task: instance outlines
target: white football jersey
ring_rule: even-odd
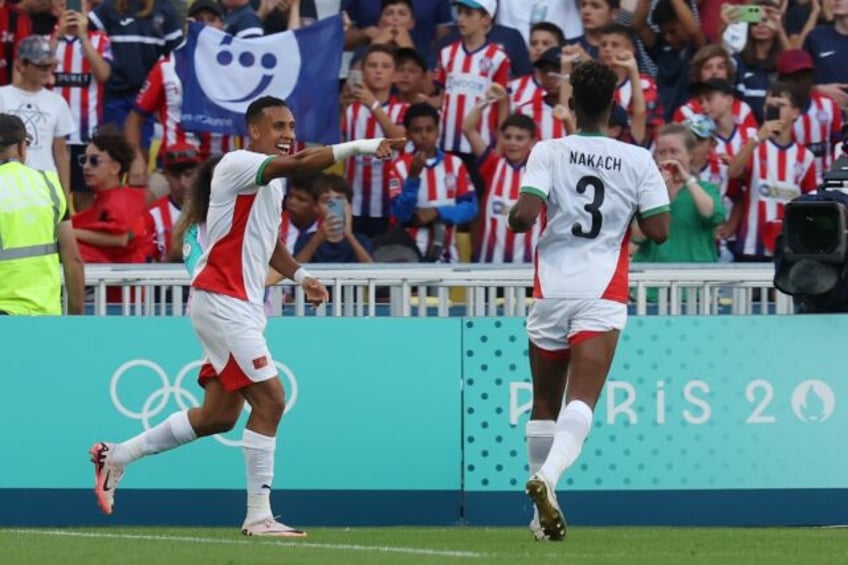
[[[261,184],[261,175],[272,156],[245,150],[237,150],[226,154],[215,167],[211,185],[209,209],[207,215],[207,246],[197,265],[192,283],[193,287],[261,305],[264,299],[265,282],[271,256],[279,236],[284,185],[281,179],[276,179],[265,185]]]
[[[669,198],[666,186],[652,156],[646,149],[597,135],[578,134],[537,143],[530,154],[521,191],[539,196],[546,200],[546,224],[540,237],[535,259],[534,296],[538,298],[600,298],[627,303],[629,262],[628,247],[631,220],[637,212],[647,217],[669,210]]]

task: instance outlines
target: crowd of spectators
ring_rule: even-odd
[[[289,179],[280,237],[299,261],[368,262],[391,256],[380,251],[383,245],[408,247],[404,261],[529,263],[540,228],[519,236],[506,228],[508,212],[518,197],[522,173],[534,141],[574,134],[569,73],[584,60],[597,59],[613,68],[620,79],[606,135],[653,150],[672,199],[673,230],[668,242],[657,248],[634,233],[630,247],[635,261],[667,262],[770,261],[786,202],[816,187],[841,151],[843,115],[848,105],[848,0],[219,0],[0,0],[0,112],[19,115],[31,136],[27,165],[56,174],[73,208],[73,226],[86,262],[181,262],[182,243],[171,238],[196,171],[206,159],[244,144],[238,136],[186,131],[181,127],[182,83],[171,53],[182,44],[188,19],[246,40],[311,25],[322,18],[342,13],[345,54],[339,80],[340,134],[342,139],[407,136],[407,150],[388,163],[360,156],[316,177]]]

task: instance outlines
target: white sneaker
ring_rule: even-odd
[[[91,460],[95,468],[95,491],[98,505],[104,514],[111,515],[114,505],[114,496],[115,490],[124,473],[124,468],[116,465],[112,461],[112,452],[114,444],[100,442],[93,445],[89,452]]]
[[[273,517],[269,517],[249,524],[243,524],[241,531],[243,535],[250,536],[294,537],[306,537],[307,533],[279,522]]]
[[[566,535],[566,524],[564,516],[559,506],[554,490],[550,485],[545,477],[540,473],[535,473],[526,483],[525,491],[533,502],[538,512],[540,526],[547,539],[554,541],[562,541]]]

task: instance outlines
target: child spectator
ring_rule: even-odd
[[[133,149],[117,131],[104,131],[93,136],[81,158],[85,182],[94,193],[94,199],[91,207],[73,216],[72,221],[83,259],[88,263],[142,263],[150,260],[151,235],[147,230],[145,190],[126,186],[122,182],[130,167],[134,153]]]
[[[695,83],[707,81],[715,78],[735,82],[734,65],[730,56],[722,46],[713,44],[705,46],[696,53],[692,60],[691,65],[692,82]],[[740,126],[757,129],[758,125],[756,119],[750,106],[739,98],[735,98],[733,102],[732,111],[735,123]],[[697,114],[701,114],[703,110],[697,96],[693,96],[683,105],[676,109],[672,121],[680,123]]]
[[[168,183],[169,193],[158,200],[148,209],[147,228],[153,237],[154,250],[153,255],[154,260],[161,262],[182,262],[181,253],[174,253],[175,247],[172,243],[172,234],[184,207],[185,197],[189,190],[194,179],[196,170],[202,161],[195,146],[187,144],[175,144],[163,155],[164,175]],[[175,251],[180,251],[177,245]]]
[[[428,104],[421,103],[410,106],[404,118],[404,124],[414,152],[405,154],[393,162],[390,170],[389,183],[393,216],[400,225],[406,227],[410,237],[415,241],[421,254],[427,261],[453,263],[459,261],[455,241],[455,227],[472,221],[478,214],[477,198],[470,185],[468,173],[460,158],[438,148],[440,118],[437,110]]]
[[[313,233],[317,230],[319,217],[317,211],[317,201],[312,186],[316,176],[295,176],[288,179],[287,188],[287,193],[284,200],[282,218],[280,230],[280,239],[290,253],[294,255],[294,249],[297,242],[303,235]]]
[[[265,35],[296,29],[310,25],[318,19],[317,9],[314,0],[251,0],[251,7],[256,11],[257,15],[262,22],[263,31]]]
[[[777,82],[767,90],[765,114],[777,114],[776,119],[769,119],[763,123],[755,138],[749,141],[731,163],[730,175],[733,179],[740,175],[748,183],[744,192],[736,191],[730,195],[735,204],[726,231],[733,233],[737,232],[736,260],[745,262],[758,261],[771,261],[776,237],[780,233],[785,204],[795,198],[816,188],[814,157],[810,151],[793,141],[793,126],[800,113],[800,98],[792,85]]]
[[[736,91],[728,80],[717,78],[712,78],[705,81],[693,84],[691,90],[697,96],[704,114],[714,121],[716,126],[715,137],[717,142],[716,151],[717,155],[724,155],[728,160],[738,154],[747,141],[756,137],[756,128],[737,125],[733,110],[735,103]]]
[[[809,149],[815,157],[816,178],[818,183],[822,182],[824,173],[830,170],[833,162],[834,147],[842,141],[842,111],[831,98],[813,89],[815,69],[812,57],[805,51],[798,49],[783,51],[777,60],[778,80],[794,85],[800,97],[801,111],[799,118],[794,122],[793,140]]]
[[[568,44],[579,45],[585,54],[581,54],[583,59],[598,59],[600,54],[600,46],[602,30],[608,26],[616,22],[620,7],[620,0],[581,0],[580,5],[580,15],[584,34],[576,39],[569,39]]]
[[[653,138],[653,132],[655,128],[663,124],[663,113],[659,103],[657,88],[655,81],[647,75],[641,74],[636,88],[633,86],[636,82],[632,73],[628,68],[620,65],[617,61],[623,61],[627,55],[635,59],[635,41],[630,29],[620,24],[611,24],[601,31],[600,61],[614,69],[619,80],[619,84],[615,93],[615,101],[627,111],[632,124],[634,120],[634,90],[641,91],[645,101],[646,117],[646,126],[645,139],[638,142],[643,143]]]
[[[549,22],[540,22],[533,24],[530,33],[529,54],[530,60],[534,65],[532,73],[513,79],[509,85],[512,108],[516,108],[531,101],[538,96],[543,96],[542,77],[535,65],[536,61],[550,48],[562,46],[565,42],[565,36],[559,27]]]
[[[420,54],[413,49],[401,48],[394,53],[397,67],[393,84],[396,98],[399,102],[410,104],[427,101],[429,92],[428,75],[426,62]]]
[[[469,7],[464,1],[457,3],[457,25],[461,39],[441,49],[436,77],[437,84],[445,90],[441,96],[441,136],[440,147],[445,151],[454,153],[463,160],[474,176],[474,183],[477,191],[482,192],[481,180],[477,176],[469,142],[462,132],[462,123],[466,110],[484,99],[490,85],[496,83],[507,89],[509,82],[509,59],[501,46],[488,40],[485,34],[491,25],[494,13],[495,1],[469,2],[478,8]],[[485,143],[492,144],[495,139],[495,133],[509,111],[509,100],[506,96],[496,104],[487,107],[480,125],[480,133]]]
[[[70,190],[74,197],[75,210],[80,211],[91,205],[93,195],[86,188],[78,158],[84,153],[86,144],[103,121],[103,104],[104,86],[111,74],[112,57],[111,42],[105,33],[98,31],[90,31],[85,17],[82,13],[71,10],[64,10],[59,19],[57,29],[50,42],[55,47],[58,63],[54,71],[53,89],[63,97],[69,105],[77,130],[67,138],[69,152],[70,174]]]
[[[354,232],[352,219],[351,204],[353,193],[345,178],[334,174],[322,174],[313,181],[313,195],[317,200],[317,213],[319,220],[316,231],[299,235],[293,251],[298,262],[326,263],[373,263],[371,254],[373,250],[371,239],[366,235]],[[343,216],[333,214],[332,209],[343,208]],[[331,207],[331,201],[341,202],[342,206]]]
[[[369,47],[363,60],[362,83],[351,84],[352,94],[355,100],[345,111],[342,122],[342,137],[348,141],[356,139],[380,137],[395,138],[404,137],[403,116],[408,104],[392,99],[390,93],[392,82],[396,72],[394,51],[386,45],[376,44]],[[345,167],[346,176],[353,192],[354,231],[373,237],[388,230],[390,213],[390,199],[384,177],[385,161],[369,156],[358,156],[347,160]]]
[[[656,82],[659,95],[659,102],[664,110],[663,116],[665,121],[669,121],[675,109],[686,101],[690,81],[689,62],[695,52],[705,45],[705,36],[689,6],[685,0],[658,0],[651,14],[654,24],[659,27],[659,34],[647,23],[651,0],[639,0],[639,5],[634,16],[633,27],[657,66]]]
[[[530,117],[536,125],[539,140],[545,140],[566,136],[569,130],[573,131],[574,127],[568,128],[566,122],[563,118],[565,114],[555,111],[559,104],[565,111],[567,102],[561,98],[561,93],[564,93],[563,83],[568,80],[561,71],[561,47],[552,47],[536,60],[534,66],[540,77],[540,82],[542,86],[542,93],[516,109],[517,113]]]
[[[531,263],[542,226],[538,221],[531,230],[525,233],[516,233],[508,228],[508,212],[517,201],[528,156],[538,138],[536,124],[527,116],[516,114],[509,116],[501,126],[500,137],[501,154],[486,144],[478,132],[478,123],[482,116],[482,105],[478,104],[469,113],[463,123],[464,130],[471,144],[473,154],[477,157],[481,174],[485,181],[486,190],[482,200],[481,222],[476,225],[473,245],[475,261],[483,263]]]

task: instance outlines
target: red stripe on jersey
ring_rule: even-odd
[[[533,298],[544,298],[539,275],[538,258],[538,247],[534,256],[534,266],[533,289]]]
[[[630,232],[629,228],[623,237],[618,260],[614,273],[604,292],[601,297],[603,299],[625,303],[626,304],[628,300],[629,253]]]
[[[425,167],[426,172],[427,190],[427,197],[430,202],[438,200],[438,189],[436,176],[435,172],[435,168]]]
[[[243,263],[242,253],[247,225],[251,210],[257,194],[241,194],[236,197],[231,229],[227,234],[214,244],[210,250],[206,263],[191,285],[196,288],[230,296],[247,301],[248,299],[244,282]]]

